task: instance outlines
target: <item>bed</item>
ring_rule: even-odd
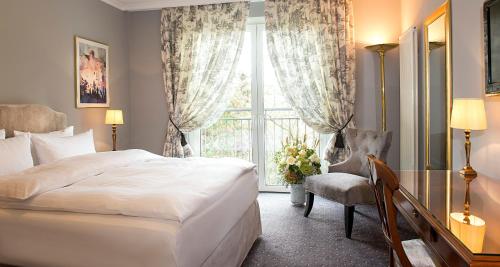
[[[257,177],[254,166],[239,161],[227,159],[177,159],[160,157],[141,150],[129,150],[118,152],[107,152],[75,157],[32,169],[7,177],[0,177],[0,194],[4,195],[0,203],[0,263],[24,266],[240,266],[254,242],[261,234],[260,212],[257,200]],[[62,129],[66,126],[66,116],[47,107],[36,105],[0,105],[0,129],[7,129],[7,137],[15,130],[38,132],[47,132]],[[19,190],[18,179],[31,182],[26,190]],[[16,188],[15,199],[8,197],[11,188]],[[12,187],[9,181],[16,181],[16,185]]]

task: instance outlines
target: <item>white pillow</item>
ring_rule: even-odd
[[[62,159],[79,155],[94,153],[96,153],[93,136],[93,130],[86,131],[88,132],[68,137],[56,137],[48,135],[42,136],[32,136],[31,140],[33,144],[40,164],[47,164]]]
[[[5,130],[4,129],[0,129],[0,140],[6,139],[5,138]]]
[[[33,160],[31,155],[30,146],[30,140],[28,136],[20,136],[16,137],[3,140],[0,140],[0,176],[9,174],[13,174],[24,170],[33,167]]]
[[[60,137],[64,137],[73,136],[74,128],[74,126],[69,126],[63,130],[50,132],[48,133],[35,133],[18,131],[14,131],[14,136],[27,135],[30,139],[34,136],[39,136],[44,137],[42,136]],[[35,165],[39,165],[40,163],[37,155],[34,148],[33,144],[31,144],[31,152],[34,164]]]
[[[47,136],[62,137],[73,136],[74,128],[74,126],[69,126],[63,130],[50,132],[48,133],[34,133],[18,131],[14,131],[14,136],[24,135],[39,136]]]

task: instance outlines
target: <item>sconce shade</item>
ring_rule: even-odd
[[[472,98],[458,98],[453,100],[453,105],[451,119],[451,127],[453,128],[469,130],[483,130],[487,129],[487,124],[485,108],[484,102],[482,99]]]
[[[485,221],[480,218],[476,216],[471,215],[469,216],[470,224],[465,223],[464,220],[465,217],[463,213],[457,213],[450,213],[450,227],[453,234],[458,238],[474,253],[481,253],[482,251],[485,233],[485,227],[486,229]]]
[[[110,124],[110,125],[114,124],[116,125],[120,125],[124,124],[123,119],[123,115],[122,110],[107,110],[106,113],[105,124]]]

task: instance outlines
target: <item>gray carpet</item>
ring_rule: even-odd
[[[377,210],[375,206],[357,206],[354,216],[352,239],[345,238],[344,225],[344,210],[342,205],[316,197],[313,208],[308,218],[303,217],[304,208],[291,206],[289,199],[289,194],[271,193],[261,193],[259,199],[263,228],[263,234],[256,242],[242,266],[323,266],[388,266],[388,249],[381,231]],[[409,226],[400,218],[400,233],[403,240],[416,237]]]

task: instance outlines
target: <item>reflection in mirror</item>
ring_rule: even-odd
[[[449,55],[450,48],[448,28],[449,30],[448,2],[443,5],[425,20],[424,27],[425,61],[425,88],[426,100],[425,104],[426,108],[425,121],[425,161],[427,170],[446,170],[451,168],[451,131],[449,125],[451,102],[451,65]]]
[[[429,151],[430,169],[436,169],[441,170],[446,169],[446,136],[447,132],[446,113],[446,68],[445,23],[445,16],[442,15],[428,26],[428,42],[429,52],[428,56],[429,70],[429,107],[431,117],[429,123],[429,143],[430,141]]]

